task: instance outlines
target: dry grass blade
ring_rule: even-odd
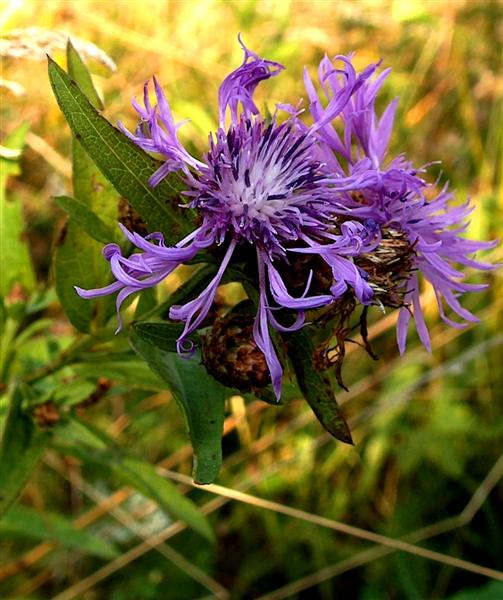
[[[288,584],[257,598],[257,600],[282,600],[343,573],[383,557],[396,550],[381,545],[358,553],[348,558]],[[468,524],[479,510],[487,497],[503,476],[503,453],[483,481],[478,487],[470,499],[465,508],[459,515],[439,522],[411,533],[404,537],[404,541],[415,543],[453,530]]]
[[[496,485],[503,476],[503,454],[494,465],[483,482],[476,490],[471,499],[462,512],[459,517],[463,524],[470,522],[480,509],[487,498],[490,492]]]
[[[236,490],[213,484],[202,487],[193,483],[191,478],[172,471],[162,470],[163,474],[175,481],[196,487],[215,494],[247,504],[298,519],[390,548],[402,551],[447,565],[498,580],[503,582],[503,572],[492,569],[455,557],[426,549],[401,540],[388,537],[366,530],[298,509]]]
[[[48,143],[42,138],[30,131],[26,135],[26,144],[46,161],[54,170],[67,179],[71,179],[72,170],[70,161],[65,158],[60,154]]]
[[[46,61],[46,54],[52,54],[55,50],[62,51],[66,48],[68,40],[71,39],[73,45],[83,57],[92,59],[103,65],[111,72],[115,72],[117,68],[113,59],[96,45],[64,31],[45,30],[37,27],[29,27],[31,28],[15,29],[8,32],[0,40],[0,57],[7,58],[25,59],[41,61]]]

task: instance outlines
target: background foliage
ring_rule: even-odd
[[[404,552],[353,558],[372,549],[372,544],[274,511],[217,496],[179,484],[178,488],[150,465],[189,475],[192,464],[183,422],[173,399],[153,373],[131,354],[124,335],[95,354],[95,364],[76,360],[86,351],[86,338],[76,331],[106,320],[111,308],[104,301],[95,315],[89,302],[66,317],[60,306],[68,282],[104,277],[99,260],[86,270],[71,249],[72,238],[98,258],[100,243],[71,224],[63,230],[65,201],[53,198],[73,195],[84,202],[90,195],[71,183],[71,135],[51,92],[44,64],[46,50],[63,65],[66,36],[42,40],[40,31],[13,33],[13,29],[32,27],[69,34],[92,70],[110,122],[135,122],[129,101],[153,73],[162,81],[177,117],[192,119],[181,132],[196,153],[202,151],[217,119],[216,96],[219,82],[242,58],[235,34],[240,31],[250,48],[289,67],[285,74],[259,89],[258,104],[295,100],[301,92],[302,66],[314,70],[322,55],[356,51],[359,67],[379,58],[394,69],[385,87],[383,102],[400,95],[393,150],[406,152],[419,165],[441,158],[431,169],[450,181],[461,201],[469,195],[476,206],[469,232],[475,238],[501,237],[503,229],[502,73],[503,5],[497,1],[405,2],[382,0],[351,2],[160,2],[14,1],[2,3],[2,113],[2,162],[2,298],[2,373],[21,381],[14,392],[3,388],[0,420],[16,419],[18,436],[4,436],[2,450],[17,467],[0,474],[2,491],[29,477],[19,503],[0,522],[0,598],[104,598],[116,600],[219,597],[248,598],[319,598],[488,600],[503,597],[502,584],[478,575]],[[360,348],[351,348],[344,368],[350,391],[337,394],[353,426],[354,449],[332,441],[299,398],[277,408],[236,397],[227,400],[220,485],[396,538],[441,521],[434,533],[460,525],[423,543],[430,549],[502,571],[500,455],[503,438],[501,348],[503,343],[502,280],[497,270],[488,291],[465,299],[481,318],[481,324],[459,333],[437,323],[433,306],[427,312],[433,333],[433,355],[428,355],[413,338],[406,358],[398,358],[393,332],[394,314],[374,315],[370,333],[381,361],[374,364]],[[106,228],[89,227],[99,237],[114,229],[116,198],[97,172],[91,196]],[[189,267],[176,272],[159,292],[162,300],[192,275]],[[219,300],[230,305],[240,298],[238,288],[226,285]],[[148,298],[129,309],[140,314],[153,306]],[[65,275],[60,282],[52,262],[64,264]],[[191,527],[180,532],[173,523],[180,518]],[[202,519],[194,505],[205,506],[209,520]],[[54,418],[48,401],[59,410],[56,436]],[[14,499],[3,493],[0,504],[4,509]],[[161,537],[170,541],[147,551]],[[111,73],[109,55],[119,67]],[[503,260],[497,247],[491,259]],[[55,365],[70,364],[53,375]]]

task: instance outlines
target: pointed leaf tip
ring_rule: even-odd
[[[174,350],[176,330],[177,326],[158,323],[139,323],[131,327],[130,342],[135,352],[147,362],[151,369],[165,381],[172,392],[184,416],[188,433],[194,451],[193,478],[197,484],[210,484],[216,479],[222,462],[222,453],[221,442],[224,418],[224,402],[229,393],[228,389],[208,375],[205,368],[195,356],[190,361],[179,357]],[[173,351],[169,351],[170,346]]]
[[[337,403],[330,381],[319,371],[314,368],[313,361],[314,344],[305,328],[294,333],[285,335],[289,356],[292,362],[299,386],[306,400],[322,426],[336,439],[347,444],[354,445],[348,425],[340,408]]]

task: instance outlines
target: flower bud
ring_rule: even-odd
[[[267,386],[270,382],[270,377],[265,356],[258,347],[253,337],[253,316],[231,313],[217,319],[208,333],[202,337],[202,350],[203,362],[208,372],[217,380],[225,385],[244,391]]]

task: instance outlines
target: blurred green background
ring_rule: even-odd
[[[106,101],[106,117],[134,125],[130,100],[153,74],[160,78],[178,120],[189,118],[181,137],[196,152],[202,152],[217,120],[216,96],[221,79],[242,61],[237,32],[256,53],[287,65],[287,72],[259,87],[257,105],[296,101],[303,94],[302,71],[305,64],[313,74],[322,56],[355,51],[358,68],[381,58],[393,70],[382,92],[381,105],[400,95],[392,152],[405,152],[417,165],[442,160],[431,166],[431,176],[449,180],[461,203],[469,196],[476,207],[468,232],[477,240],[503,236],[503,2],[487,0],[429,1],[410,0],[298,1],[114,1],[4,0],[0,5],[0,24],[5,37],[2,43],[1,133],[3,138],[24,121],[30,122],[20,176],[9,181],[9,194],[22,201],[30,253],[41,288],[51,284],[50,253],[64,216],[51,197],[70,193],[70,133],[52,95],[44,63],[46,51],[62,63],[65,36],[96,45],[80,48]],[[345,364],[345,379],[351,391],[337,394],[353,426],[356,447],[346,447],[328,437],[300,399],[280,408],[245,403],[239,396],[229,400],[224,447],[225,462],[218,484],[396,538],[432,526],[425,547],[503,571],[502,463],[503,419],[503,286],[500,270],[479,279],[491,284],[485,292],[465,297],[465,305],[481,317],[481,324],[458,332],[438,323],[431,290],[424,291],[434,351],[428,355],[411,335],[407,356],[399,358],[394,337],[395,314],[374,314],[370,332],[381,361],[374,363],[360,347],[352,347]],[[170,538],[166,551],[139,550],[143,539],[168,527],[166,517],[139,495],[122,492],[97,469],[84,468],[73,459],[62,460],[49,453],[23,493],[22,504],[63,514],[120,546],[122,557],[108,563],[65,547],[18,537],[1,541],[0,598],[122,600],[217,598],[299,598],[383,600],[494,600],[503,598],[503,584],[480,575],[407,553],[387,552],[379,546],[262,507],[229,501],[197,489],[189,495],[202,506],[212,501],[210,519],[219,540],[213,547],[186,530]],[[190,457],[181,417],[168,393],[151,395],[125,390],[88,408],[84,416],[147,459],[182,473],[190,473]],[[31,351],[74,333],[55,302],[44,315],[53,320],[50,329],[33,339]],[[490,254],[491,261],[503,260],[500,247]],[[114,73],[107,65],[107,55],[118,65]],[[221,292],[231,302],[233,288]]]

